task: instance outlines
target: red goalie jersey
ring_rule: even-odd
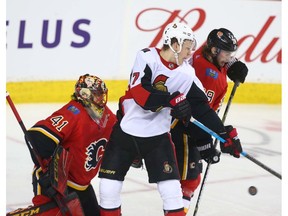
[[[49,153],[54,151],[53,145],[48,146],[47,144],[43,142],[43,135],[50,138],[56,145],[61,144],[66,149],[68,149],[73,158],[69,172],[68,185],[69,186],[78,190],[84,189],[89,185],[91,180],[95,177],[98,171],[104,150],[104,148],[108,140],[113,126],[116,121],[116,117],[106,105],[105,110],[106,121],[102,127],[95,123],[81,104],[73,100],[47,118],[36,123],[29,131],[30,136],[35,140],[40,140],[36,142],[39,152],[44,159]],[[42,136],[42,143],[40,137],[37,136]],[[50,146],[52,150],[48,150]]]

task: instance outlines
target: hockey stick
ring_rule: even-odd
[[[264,169],[280,179],[282,179],[282,178],[281,174],[278,173],[265,165],[247,153],[243,151],[241,153],[242,157],[243,156],[250,160]],[[224,139],[216,133],[210,129],[208,128],[200,122],[195,119],[192,116],[190,120],[193,124],[194,124],[202,129],[206,132],[210,134],[212,136],[220,141],[220,142],[224,143],[227,141]]]
[[[197,200],[194,210],[193,216],[197,216],[195,215],[197,214],[200,200],[204,186],[205,183],[207,178],[208,173],[211,163],[210,161],[207,165],[203,178],[200,189]],[[231,104],[235,94],[236,90],[239,85],[239,81],[236,81],[234,84],[234,85],[230,94],[230,96],[224,112],[222,119],[222,120],[223,125],[225,121]],[[218,142],[217,138],[214,143],[214,146],[216,149],[217,145],[217,140]]]
[[[19,124],[27,140],[26,145],[27,143],[27,146],[31,151],[37,160],[43,171],[47,170],[46,169],[41,158],[39,153],[38,152],[34,147],[30,140],[31,140],[28,133],[27,134],[27,130],[16,108],[8,92],[6,90],[6,99]]]
[[[40,155],[31,141],[31,139],[23,122],[12,100],[8,92],[6,90],[6,99],[14,114],[24,134],[26,138],[27,147],[30,149],[37,160],[42,169],[43,173],[47,171],[47,167],[44,166],[43,161],[40,156]],[[72,216],[72,215],[70,212],[69,208],[62,198],[60,198],[56,195],[54,195],[53,198],[59,207],[60,210],[63,215]]]

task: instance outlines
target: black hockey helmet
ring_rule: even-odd
[[[233,34],[233,33],[228,30],[224,28],[219,28],[221,29],[215,29],[210,32],[207,38],[207,43],[208,47],[215,47],[225,51],[233,52],[237,50],[238,46],[237,40]]]

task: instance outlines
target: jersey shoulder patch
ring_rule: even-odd
[[[206,68],[206,73],[205,71],[206,76],[212,77],[213,79],[217,79],[218,77],[218,72],[210,68]]]
[[[71,111],[74,115],[76,115],[80,113],[80,110],[76,107],[73,105],[71,105],[67,107],[67,110]]]

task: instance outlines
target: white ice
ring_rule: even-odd
[[[222,154],[220,163],[211,166],[208,175],[201,198],[197,215],[202,216],[277,216],[281,215],[282,201],[281,197],[282,195],[281,180],[254,163],[244,157],[237,159],[231,156]],[[276,172],[281,174],[282,167],[281,160],[282,156],[281,147],[281,105],[247,105],[233,104],[230,108],[228,116],[226,120],[226,124],[231,124],[236,127],[244,150],[246,152]],[[6,121],[6,211],[27,206],[31,203],[32,194],[31,175],[33,165],[29,153],[28,149],[24,141],[23,133],[18,123],[9,106],[7,104]],[[131,168],[128,173],[124,182],[122,193],[122,212],[123,216],[150,216],[163,215],[162,208],[162,203],[155,184],[149,184],[147,180],[147,175],[146,170]],[[16,104],[19,113],[27,129],[37,121],[46,117],[51,113],[62,106],[62,104]],[[188,216],[193,215],[196,200],[197,200],[199,188],[195,193]],[[258,193],[254,196],[249,195],[248,190],[249,186],[254,186],[258,189]],[[98,196],[98,187],[99,179],[97,177],[92,181]],[[110,103],[111,108],[115,111],[117,107],[117,103]],[[204,166],[203,173],[207,167]],[[219,114],[222,116],[223,112]]]

